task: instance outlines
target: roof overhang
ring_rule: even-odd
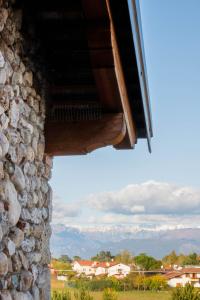
[[[24,16],[23,26],[25,34],[29,34],[28,28],[34,25],[34,32],[41,45],[46,82],[47,116],[45,129],[46,139],[46,153],[53,155],[61,155],[84,154],[101,147],[111,145],[118,149],[133,149],[139,138],[146,138],[151,151],[150,141],[152,136],[152,128],[147,77],[143,43],[139,4],[139,0],[98,0],[94,1],[88,0],[62,0],[43,2],[36,0],[28,1],[18,0],[19,4],[23,2]]]

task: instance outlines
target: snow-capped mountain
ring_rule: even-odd
[[[122,250],[126,249],[130,251],[134,254],[137,254],[141,252],[145,252],[156,257],[160,258],[174,249],[178,252],[188,253],[194,251],[199,252],[200,246],[200,228],[184,228],[183,226],[179,226],[167,228],[162,226],[153,228],[149,227],[136,227],[128,225],[104,226],[92,226],[88,227],[78,226],[68,227],[64,225],[57,225],[53,224],[52,229],[51,248],[53,256],[57,257],[63,254],[67,254],[72,257],[78,255],[84,258],[89,258],[101,250],[109,250],[114,254],[115,254]]]

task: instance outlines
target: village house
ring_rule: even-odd
[[[76,273],[80,275],[81,274],[85,274],[87,276],[93,275],[95,274],[95,270],[96,262],[91,261],[87,260],[80,260],[78,261],[74,261],[72,264],[72,268]]]
[[[130,272],[130,266],[121,263],[111,262],[100,262],[85,260],[81,260],[79,261],[74,261],[72,267],[72,268],[78,275],[83,274],[87,276],[91,276],[92,275],[96,276],[107,275],[108,277],[113,276],[117,277],[118,278],[123,278],[127,276]]]
[[[116,276],[115,277],[120,279],[125,277],[129,274],[131,270],[130,266],[120,263],[116,264],[114,264],[114,265],[108,268],[108,277],[112,276]]]
[[[95,276],[104,275],[108,275],[108,271],[111,266],[115,265],[115,263],[113,262],[101,262],[97,264],[95,272]]]
[[[170,272],[164,275],[167,280],[167,282],[170,287],[176,287],[183,286],[183,287],[188,283],[189,283],[195,287],[200,288],[200,268],[195,267],[192,267],[188,268],[184,268],[180,270]]]

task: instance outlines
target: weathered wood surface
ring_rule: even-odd
[[[103,115],[101,120],[95,121],[69,122],[47,122],[45,127],[46,135],[46,147],[45,152],[50,155],[71,155],[86,154],[96,149],[107,146],[114,146],[120,143],[124,138],[126,134],[126,125],[123,113],[116,114],[107,114]]]

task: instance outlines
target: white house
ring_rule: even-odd
[[[167,273],[165,276],[167,280],[169,286],[172,287],[184,286],[188,283],[192,284],[195,287],[200,288],[200,268],[192,267],[190,268],[184,268],[181,270]]]
[[[95,276],[103,275],[107,275],[109,271],[109,268],[115,265],[117,263],[111,262],[99,262],[101,263],[97,263],[96,267]]]
[[[74,261],[72,267],[72,268],[78,275],[83,274],[87,276],[91,276],[93,275],[98,276],[103,275],[107,275],[108,277],[113,276],[120,278],[123,278],[127,276],[130,272],[130,267],[127,265],[121,263],[111,262],[97,262],[86,260],[81,260],[77,261]]]
[[[113,264],[115,265],[109,267],[108,270],[108,277],[113,276],[117,277],[118,278],[123,278],[127,276],[130,272],[131,269],[130,266],[120,263],[116,264]]]
[[[57,275],[57,280],[62,281],[68,281],[68,277],[65,275]]]
[[[85,274],[87,276],[96,274],[95,273],[95,269],[96,271],[95,265],[96,267],[96,262],[91,261],[87,260],[80,260],[78,261],[74,261],[72,265],[72,268],[76,273],[81,274]]]

